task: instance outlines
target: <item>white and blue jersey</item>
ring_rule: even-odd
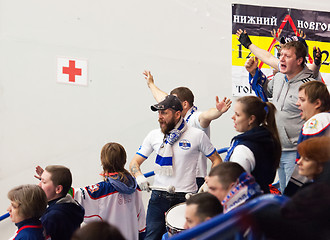
[[[174,186],[177,192],[197,192],[196,177],[196,170],[199,159],[201,153],[207,157],[211,156],[216,150],[205,133],[199,129],[188,126],[186,130],[172,146],[173,154],[173,176],[167,176],[155,174],[153,186],[162,187]],[[158,153],[160,147],[163,142],[164,135],[159,128],[149,132],[137,153],[144,158],[148,158],[152,152]]]
[[[208,128],[204,128],[200,125],[199,118],[199,117],[202,112],[200,111],[196,111],[196,107],[195,106],[191,108],[190,108],[188,112],[186,114],[184,118],[184,119],[188,124],[189,126],[202,130],[210,139],[210,126],[206,127]],[[199,160],[197,166],[196,173],[196,177],[206,177],[207,173],[207,159],[204,154],[201,153],[199,157]]]
[[[310,138],[324,136],[329,136],[330,138],[330,113],[326,112],[322,112],[315,115],[308,120],[303,126],[298,139],[298,144]],[[299,160],[300,156],[297,152],[297,157],[296,161]]]
[[[129,176],[129,182],[126,184],[115,179],[108,177],[106,181],[99,182],[99,183],[82,188],[73,189],[73,196],[85,209],[85,215],[84,222],[87,223],[93,221],[106,221],[117,227],[126,239],[139,239],[139,234],[145,231],[146,226],[145,211],[142,200],[141,191],[136,189],[137,184],[133,177]]]

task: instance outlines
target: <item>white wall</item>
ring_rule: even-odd
[[[231,1],[225,0],[130,0],[118,1],[102,0],[90,1],[84,0],[56,1],[34,0],[0,0],[0,181],[0,214],[5,213],[8,205],[7,192],[16,185],[27,183],[38,183],[33,177],[35,165],[63,164],[71,168],[74,178],[74,186],[82,186],[97,182],[100,178],[98,174],[101,170],[99,156],[102,146],[108,141],[117,141],[126,148],[129,162],[149,130],[158,127],[156,113],[150,111],[150,105],[155,103],[147,87],[142,73],[144,69],[150,69],[154,75],[157,84],[162,90],[169,91],[176,86],[188,86],[195,94],[197,106],[203,110],[214,105],[215,95],[231,97]],[[70,86],[56,83],[56,60],[57,56],[64,56],[89,59],[89,87]],[[212,124],[211,139],[216,147],[228,146],[231,138],[235,133],[233,127],[231,109],[226,115]],[[297,1],[279,0],[275,1],[239,1],[238,3],[330,11],[329,0],[310,1],[303,0],[297,5]],[[0,223],[1,239],[7,239],[16,229],[8,219]],[[146,172],[151,170],[151,164],[145,163],[142,168]]]

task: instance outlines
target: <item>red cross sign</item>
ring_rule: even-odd
[[[69,60],[69,67],[63,67],[63,74],[68,74],[69,76],[69,81],[71,82],[75,82],[75,76],[77,75],[81,76],[81,68],[75,68],[75,61],[73,60]]]
[[[58,58],[57,59],[57,82],[64,83],[66,83],[74,85],[87,85],[88,81],[87,80],[87,60],[76,59],[74,58],[68,58],[60,57]]]

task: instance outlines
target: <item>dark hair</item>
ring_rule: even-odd
[[[328,161],[330,161],[330,137],[324,136],[320,137],[314,137],[306,140],[297,145],[297,150],[300,155],[300,156],[308,158],[310,160],[315,161],[319,163],[324,163]]]
[[[107,222],[92,222],[75,231],[71,239],[72,240],[95,240],[93,239],[102,240],[125,240],[125,239],[119,229],[113,225],[112,225]]]
[[[284,44],[281,48],[281,50],[286,49],[294,48],[295,50],[296,59],[303,58],[301,65],[303,67],[305,63],[307,54],[307,49],[304,45],[304,44],[298,41],[292,41]]]
[[[313,103],[318,99],[321,101],[320,112],[326,112],[330,111],[330,95],[326,85],[323,82],[319,81],[311,81],[303,84],[299,87],[299,91],[304,90],[309,102]]]
[[[214,167],[210,170],[209,176],[217,176],[219,181],[225,189],[228,189],[231,183],[236,182],[240,175],[244,172],[245,172],[244,168],[242,166],[235,162],[223,162],[218,165]]]
[[[177,95],[177,96],[181,102],[186,101],[188,102],[190,106],[193,106],[194,102],[194,96],[192,92],[189,88],[185,87],[179,87],[174,89],[169,93],[172,95]]]
[[[197,206],[196,215],[203,221],[208,217],[212,218],[213,217],[223,212],[223,208],[218,198],[211,194],[207,192],[203,192],[205,193],[200,193],[193,195],[189,198],[187,199],[186,204],[187,206],[192,204],[196,204]]]
[[[47,198],[45,193],[38,185],[34,185],[28,184],[27,185],[23,185],[16,187],[12,189],[8,192],[8,199],[18,204],[19,208],[18,209],[18,214],[25,219],[32,218],[40,218],[43,214],[46,209],[47,205]]]
[[[56,187],[60,185],[63,187],[61,194],[63,196],[65,196],[71,188],[72,182],[72,175],[69,168],[59,165],[50,165],[46,167],[45,170],[51,174],[51,178],[50,178],[54,185]]]
[[[268,102],[264,102],[259,98],[255,96],[246,96],[238,99],[237,102],[243,103],[243,112],[249,117],[254,115],[256,119],[255,124],[257,126],[261,125],[268,129],[272,136],[275,147],[275,160],[274,167],[278,168],[279,164],[281,155],[281,145],[279,136],[276,123],[275,116],[276,108],[272,103]]]
[[[101,162],[105,176],[107,176],[108,173],[112,173],[117,172],[119,176],[121,181],[126,182],[128,181],[127,176],[131,174],[124,168],[126,163],[126,159],[127,157],[126,152],[124,148],[121,144],[113,142],[111,142],[104,145],[101,151]]]

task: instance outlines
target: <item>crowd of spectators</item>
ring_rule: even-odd
[[[226,113],[231,106],[231,100],[224,97],[221,101],[216,97],[215,107],[199,112],[194,104],[194,95],[188,87],[174,88],[169,95],[158,88],[150,71],[144,72],[147,83],[157,103],[151,106],[151,110],[158,113],[159,128],[150,131],[142,142],[141,146],[129,164],[129,170],[124,169],[127,158],[125,148],[118,143],[112,142],[103,145],[100,156],[103,180],[95,184],[79,188],[73,188],[71,171],[65,166],[51,165],[44,168],[37,166],[35,177],[40,180],[39,185],[23,185],[13,188],[8,194],[10,205],[8,211],[18,230],[11,239],[20,239],[39,240],[43,239],[62,240],[117,239],[168,239],[172,233],[167,232],[165,215],[167,211],[180,204],[185,204],[185,220],[184,229],[190,229],[220,214],[224,214],[261,195],[270,193],[270,185],[274,182],[277,171],[279,177],[280,191],[291,198],[284,206],[268,209],[253,215],[256,228],[269,239],[313,239],[329,239],[330,199],[329,173],[330,147],[330,100],[328,88],[320,79],[320,48],[314,48],[314,65],[307,67],[305,61],[307,52],[306,43],[303,37],[280,40],[281,48],[278,58],[252,44],[247,32],[240,29],[237,32],[238,41],[256,56],[247,60],[245,67],[249,74],[250,83],[257,96],[246,96],[237,99],[234,108],[233,122],[235,130],[240,133],[233,138],[223,160],[210,140],[210,123]],[[153,152],[157,154],[154,164],[155,177],[152,186],[141,170],[141,166]],[[259,59],[275,68],[277,72],[271,80],[267,79],[258,66]],[[142,191],[152,191],[146,212],[141,198]],[[207,158],[213,166],[207,175]]]

